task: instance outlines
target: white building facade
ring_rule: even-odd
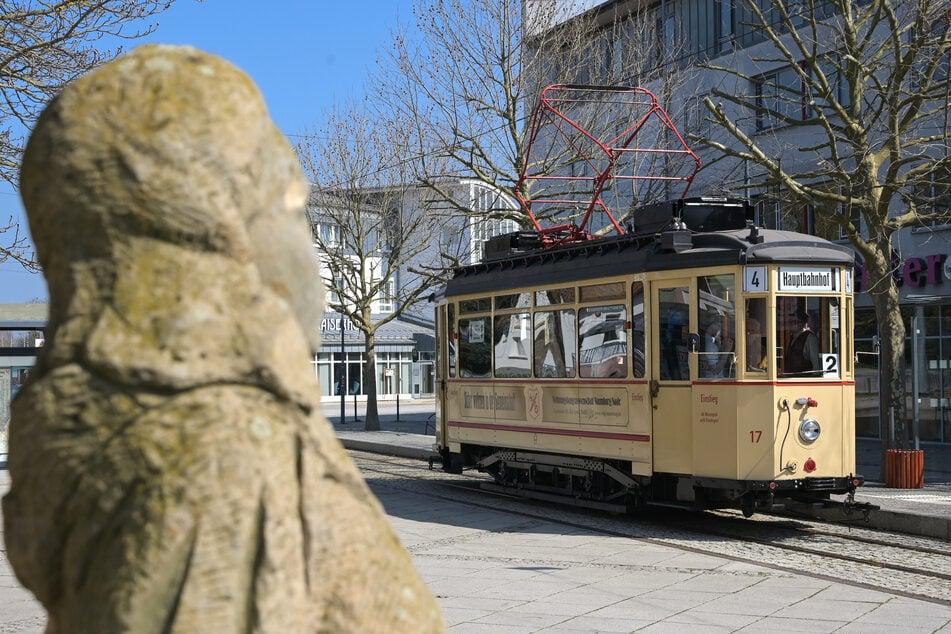
[[[410,306],[401,305],[401,286],[417,283],[411,269],[451,261],[467,264],[481,260],[484,241],[491,237],[516,230],[515,221],[491,219],[493,211],[518,209],[517,203],[506,195],[475,180],[462,180],[450,186],[455,200],[466,201],[471,215],[442,211],[439,222],[443,230],[425,245],[413,260],[403,262],[398,271],[386,271],[387,259],[381,254],[366,258],[365,277],[360,283],[367,287],[377,284],[381,288],[372,301],[372,320],[377,323],[398,310],[399,317],[379,327],[375,335],[376,394],[379,400],[393,400],[401,397],[428,398],[435,393],[435,343],[432,305],[427,297]],[[359,401],[365,397],[367,387],[362,385],[366,356],[366,339],[347,314],[328,312],[321,323],[321,348],[314,356],[313,363],[324,401],[337,401],[343,393],[344,399]],[[342,249],[333,257],[347,257],[346,233],[338,224],[347,218],[338,213],[322,215],[311,209],[312,228],[320,235],[320,244]],[[398,203],[400,215],[432,213],[427,204],[428,194],[423,188],[401,188]],[[323,280],[333,301],[338,299],[334,291],[346,281],[334,278],[328,267],[326,254],[315,243]],[[380,283],[382,277],[387,277],[385,285]]]
[[[731,142],[711,122],[704,98],[720,102],[737,126],[792,172],[804,171],[795,164],[815,166],[817,184],[822,182],[813,147],[823,139],[806,127],[777,125],[770,112],[805,121],[814,116],[815,98],[758,25],[758,20],[744,0],[559,0],[561,20],[588,19],[597,14],[602,23],[637,12],[637,19],[650,21],[657,41],[643,49],[677,51],[671,65],[675,80],[664,85],[644,85],[666,99],[665,107],[683,135],[696,135]],[[908,341],[908,387],[918,386],[917,408],[908,407],[907,418],[914,419],[921,442],[951,443],[951,225],[940,224],[902,230],[893,241],[895,270],[908,332],[917,339]],[[757,204],[757,225],[799,231],[847,244],[836,225],[827,222],[811,208],[789,202],[781,189],[766,185],[767,174],[750,162],[726,158],[714,149],[693,144],[706,166],[696,177],[689,195],[726,195],[749,198]],[[857,432],[864,436],[879,436],[884,428],[878,407],[880,390],[875,351],[877,328],[862,265],[855,272],[857,368]],[[592,66],[616,85],[636,85],[637,79],[612,75],[615,51],[631,50],[594,31],[590,48]],[[928,205],[939,211],[951,208],[951,174],[947,171],[935,175]],[[744,114],[714,95],[715,91],[753,96],[764,111]],[[839,100],[848,105],[848,90],[831,65],[826,70]],[[816,54],[835,56],[840,45],[831,35],[816,42]],[[948,99],[945,91],[943,108],[939,102],[933,128],[948,126]],[[821,19],[832,15],[834,8],[831,2],[814,2]],[[706,66],[730,68],[755,81],[738,79],[737,75],[697,65],[702,61]],[[949,154],[946,142],[932,144],[928,151]],[[772,0],[755,0],[764,13],[772,8]],[[937,72],[947,77],[951,63],[947,58]],[[533,3],[548,0],[524,0],[529,17]],[[806,3],[786,1],[793,8]],[[605,31],[624,33],[623,27]],[[862,223],[856,215],[852,223]]]

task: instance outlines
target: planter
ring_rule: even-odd
[[[886,487],[911,489],[916,488],[923,488],[924,450],[895,450],[886,450]]]

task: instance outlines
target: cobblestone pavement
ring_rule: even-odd
[[[367,472],[367,478],[427,582],[438,597],[452,632],[684,632],[951,632],[951,605],[913,599],[889,592],[836,581],[832,578],[846,573],[826,568],[807,575],[737,560],[750,554],[745,544],[720,544],[720,555],[702,551],[707,544],[687,540],[678,548],[653,539],[606,535],[580,525],[507,512],[503,510],[414,492],[412,485],[388,483],[386,477]],[[809,571],[808,557],[801,555],[794,565]],[[724,554],[734,548],[737,558]]]
[[[730,552],[749,554],[746,544],[723,542],[712,547],[675,535],[660,544],[657,539],[606,535],[580,525],[570,525],[544,517],[528,517],[496,508],[422,495],[404,482],[396,487],[383,476],[366,471],[368,482],[381,500],[397,532],[440,603],[453,632],[710,632],[951,632],[951,606],[839,581],[835,577],[857,581],[847,569],[815,569],[813,575],[742,561]],[[45,621],[41,607],[16,582],[5,556],[0,552],[0,633],[40,633]],[[0,470],[0,495],[9,487],[8,473]],[[810,571],[809,563],[799,556],[798,570]]]

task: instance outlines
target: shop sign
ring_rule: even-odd
[[[341,329],[341,322],[343,325],[343,331],[355,331],[356,329],[351,319],[347,318],[331,317],[326,317],[321,320],[321,332],[339,332]]]
[[[951,262],[945,254],[937,254],[923,257],[910,257],[901,262],[896,258],[893,263],[895,268],[894,279],[897,286],[906,286],[914,289],[942,284],[942,274],[951,281]],[[864,265],[856,266],[854,275],[856,292],[862,292],[868,290],[868,278],[867,271]]]

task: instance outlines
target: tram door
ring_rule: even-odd
[[[452,304],[444,304],[437,307],[435,325],[436,348],[435,371],[435,428],[436,442],[445,447],[448,440],[446,435],[445,422],[448,414],[447,393],[447,378],[454,373],[455,355],[452,347],[452,331],[450,327],[454,320],[454,308]]]
[[[690,332],[695,331],[690,322],[690,305],[691,285],[689,279],[677,279],[653,283],[651,297],[652,302],[650,387],[652,398],[653,467],[655,471],[671,473],[690,473],[692,468],[692,428],[691,424],[692,400],[690,368],[691,358],[688,346]]]

